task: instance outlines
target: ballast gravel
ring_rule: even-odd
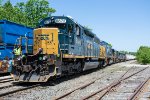
[[[39,86],[35,88],[30,89],[12,94],[11,94],[0,99],[9,100],[53,100],[57,97],[64,94],[69,91],[89,82],[98,78],[101,78],[86,88],[82,89],[83,90],[78,90],[74,92],[67,97],[61,100],[79,100],[83,98],[85,96],[95,91],[108,85],[119,78],[120,78],[120,76],[124,74],[128,69],[134,66],[138,65],[137,69],[144,66],[145,68],[145,65],[142,66],[137,64],[135,60],[131,60],[133,61],[130,61],[114,64],[106,67],[102,69],[98,69],[89,73],[85,74],[77,75],[76,77],[70,78],[65,77],[67,78],[59,79],[61,80],[60,83],[58,78],[53,84],[49,83],[44,84],[46,85]],[[71,75],[70,77],[72,77]]]

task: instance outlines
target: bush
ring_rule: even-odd
[[[143,64],[147,64],[150,63],[150,47],[145,46],[141,46],[137,52],[136,57],[138,62]]]

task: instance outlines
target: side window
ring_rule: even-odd
[[[73,35],[74,31],[74,23],[73,22],[69,22],[68,25],[68,30],[69,40],[69,44],[72,44],[72,46],[75,42],[74,37],[74,33]]]
[[[80,36],[80,28],[77,24],[76,26],[76,35],[79,36]]]
[[[68,31],[69,33],[73,33],[73,24],[68,24]]]

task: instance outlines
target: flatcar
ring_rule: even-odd
[[[104,45],[102,46],[99,38],[92,32],[88,29],[79,24],[71,18],[66,16],[52,16],[42,20],[36,29],[34,29],[33,54],[23,53],[25,54],[20,55],[19,59],[15,60],[12,68],[12,72],[11,73],[15,81],[20,82],[45,82],[49,79],[57,76],[70,75],[75,73],[79,73],[83,71],[88,70],[102,66],[106,63],[107,64],[111,63],[110,62],[112,58],[113,60],[112,48],[108,43],[104,43]]]
[[[28,37],[28,42],[29,46],[32,46],[33,42],[32,40],[33,38],[33,28],[27,27],[23,25],[22,25],[12,22],[5,20],[0,20],[0,73],[5,73],[9,72],[10,69],[9,69],[12,62],[13,56],[12,52],[16,43],[18,42],[20,37],[24,37],[26,34],[27,39]],[[22,50],[24,53],[25,48],[24,44],[23,46],[22,44]]]

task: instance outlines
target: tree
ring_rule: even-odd
[[[3,19],[5,19],[9,20],[14,21],[14,17],[15,17],[14,13],[14,9],[10,1],[11,0],[8,0],[3,6],[3,17],[6,17]]]
[[[109,46],[112,47],[112,44],[108,43]]]
[[[0,0],[0,5],[2,5],[2,1],[4,0]]]
[[[27,16],[26,16],[28,20],[28,24],[32,26],[35,26],[38,22],[39,20],[44,18],[49,16],[47,15],[50,13],[54,13],[56,10],[52,8],[49,7],[49,4],[47,0],[29,0],[25,5],[25,9],[24,9]]]
[[[0,1],[0,19],[4,19],[8,20],[21,24],[28,26],[34,27],[38,24],[39,20],[44,18],[47,17],[48,17],[49,13],[55,13],[53,12],[57,11],[49,6],[49,2],[46,0],[28,0],[26,3],[22,2],[17,3],[14,7],[11,3],[10,0],[9,0],[3,5],[2,6]],[[1,1],[3,0],[0,0]]]
[[[0,0],[0,19],[2,19],[3,14],[4,10],[2,6],[2,0]]]
[[[17,3],[14,8],[15,8],[15,12],[18,14],[16,16],[17,20],[15,20],[21,24],[25,24],[24,25],[28,26],[27,22],[28,24],[28,20],[26,16],[27,16],[25,12],[25,3],[23,2],[19,2],[21,3]]]
[[[145,46],[141,46],[137,52],[136,57],[138,62],[143,63],[141,64],[145,64],[150,63],[150,47]]]
[[[136,52],[123,51],[118,51],[125,54],[128,54],[136,56]]]

